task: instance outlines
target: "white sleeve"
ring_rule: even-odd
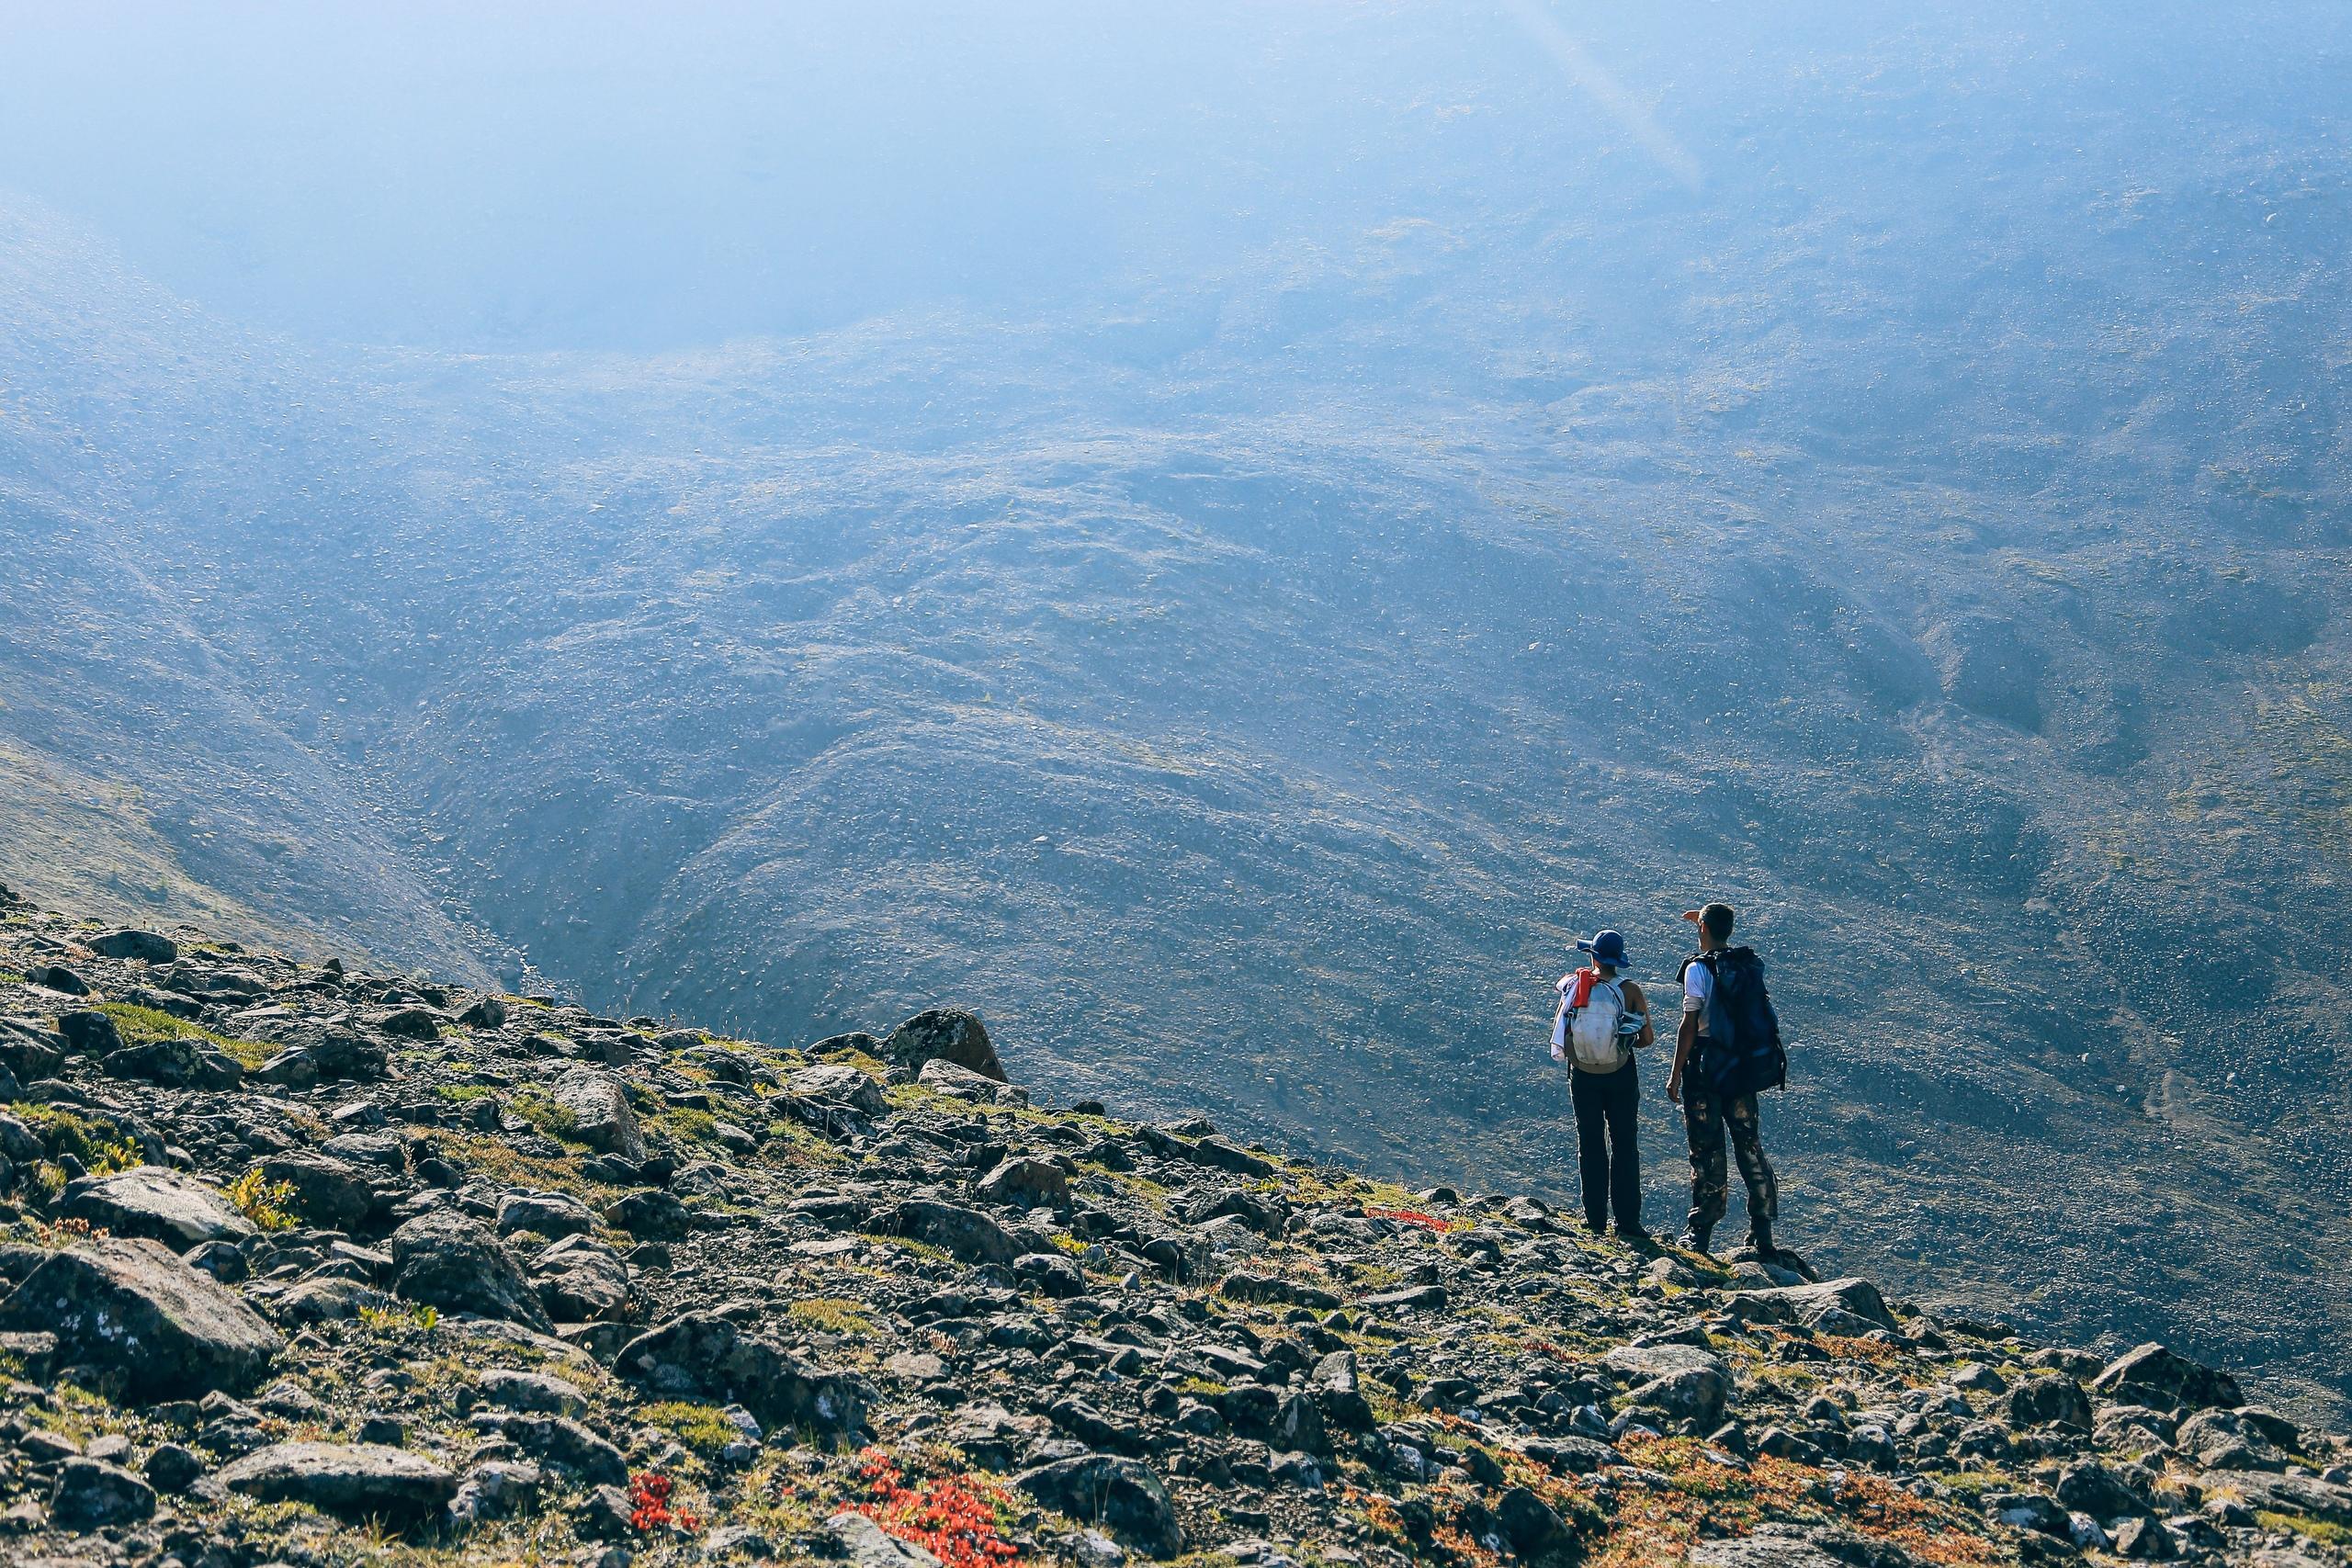
[[[1702,1012],[1712,991],[1713,974],[1704,964],[1693,962],[1685,971],[1682,1011],[1687,1013]]]

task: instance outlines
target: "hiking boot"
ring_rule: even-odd
[[[1712,1226],[1690,1224],[1679,1238],[1679,1245],[1686,1249],[1704,1255],[1709,1254],[1712,1233]]]
[[[1776,1254],[1776,1248],[1773,1242],[1769,1223],[1758,1222],[1752,1224],[1747,1241],[1747,1248],[1752,1251],[1759,1261],[1770,1260]]]
[[[1639,1247],[1648,1247],[1656,1245],[1656,1238],[1648,1232],[1638,1224],[1621,1224],[1616,1227],[1615,1234],[1618,1239],[1629,1246]]]
[[[1609,1229],[1606,1218],[1588,1217],[1583,1222],[1584,1227],[1589,1232],[1597,1235],[1605,1235]]]

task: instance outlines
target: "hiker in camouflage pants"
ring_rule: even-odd
[[[1760,1259],[1776,1256],[1771,1229],[1778,1216],[1776,1179],[1760,1145],[1758,1101],[1752,1092],[1727,1098],[1719,1095],[1692,1063],[1703,1057],[1707,1040],[1706,1006],[1713,993],[1713,971],[1707,960],[1727,947],[1736,916],[1729,905],[1712,903],[1683,916],[1699,927],[1700,956],[1684,964],[1683,1016],[1666,1095],[1683,1107],[1692,1173],[1691,1206],[1682,1244],[1703,1253],[1709,1249],[1714,1226],[1724,1217],[1728,1204],[1724,1143],[1727,1132],[1747,1190],[1750,1251]]]
[[[1758,1099],[1751,1093],[1723,1100],[1695,1077],[1683,1085],[1683,1107],[1692,1175],[1690,1228],[1695,1235],[1706,1235],[1724,1217],[1728,1205],[1725,1141],[1727,1134],[1746,1185],[1750,1226],[1760,1234],[1777,1216],[1777,1186],[1775,1175],[1761,1147]]]

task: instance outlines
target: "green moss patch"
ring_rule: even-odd
[[[854,1337],[871,1337],[877,1327],[862,1304],[852,1301],[831,1298],[806,1298],[793,1303],[786,1310],[786,1315],[795,1322],[818,1330]]]
[[[109,1002],[101,1004],[99,1010],[112,1019],[126,1045],[135,1045],[176,1039],[199,1041],[213,1047],[249,1071],[256,1069],[277,1054],[277,1048],[263,1043],[226,1037],[158,1010],[126,1003]]]
[[[2273,1510],[2256,1510],[2255,1517],[2263,1529],[2296,1534],[2323,1544],[2340,1547],[2352,1546],[2352,1529],[2311,1517]]]
[[[705,1461],[715,1461],[727,1446],[743,1436],[717,1405],[673,1400],[643,1406],[635,1413],[640,1421],[670,1435]]]

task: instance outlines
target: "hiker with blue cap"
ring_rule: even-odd
[[[1638,984],[1620,976],[1627,962],[1624,940],[1615,930],[1603,930],[1575,945],[1591,963],[1560,979],[1552,1047],[1553,1058],[1568,1064],[1572,1102],[1577,1123],[1581,1190],[1588,1228],[1597,1234],[1607,1230],[1613,1206],[1617,1235],[1629,1242],[1644,1245],[1652,1239],[1641,1224],[1640,1167],[1636,1141],[1640,1093],[1634,1053],[1656,1040],[1646,999]]]

